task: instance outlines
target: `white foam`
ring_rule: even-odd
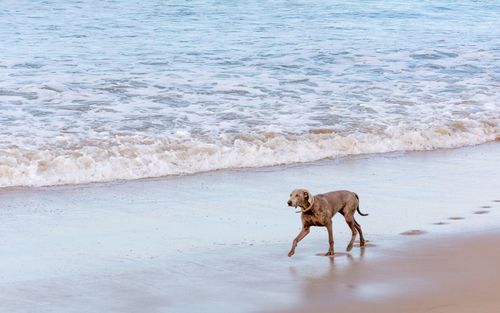
[[[381,131],[350,133],[333,133],[319,130],[318,133],[292,134],[267,133],[258,135],[247,134],[219,136],[217,140],[205,140],[193,137],[189,133],[180,131],[170,138],[159,138],[132,136],[117,136],[102,140],[93,139],[78,143],[59,142],[57,146],[46,147],[42,150],[14,147],[0,151],[0,187],[15,186],[39,186],[87,183],[193,173],[231,168],[258,167],[307,162],[328,158],[369,153],[380,153],[403,150],[430,150],[440,148],[448,148],[479,144],[493,140],[500,134],[499,119],[481,122],[465,119],[458,121],[454,121],[442,126],[411,128],[393,126]]]

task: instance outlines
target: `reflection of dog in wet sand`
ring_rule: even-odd
[[[358,231],[360,236],[360,245],[362,248],[365,244],[364,237],[360,226],[354,217],[356,211],[363,216],[369,215],[359,211],[359,198],[356,193],[344,190],[330,192],[313,196],[308,190],[302,189],[296,189],[290,195],[288,205],[296,208],[299,207],[301,208],[302,229],[293,242],[292,248],[288,254],[290,258],[295,252],[296,245],[309,233],[310,226],[323,226],[327,228],[329,240],[329,249],[325,256],[334,255],[334,246],[332,226],[332,218],[337,212],[343,215],[348,225],[352,232],[352,237],[347,247],[347,251],[351,251]]]

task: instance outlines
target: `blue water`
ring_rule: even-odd
[[[0,186],[61,184],[136,178],[196,172],[221,168],[284,164],[352,154],[464,146],[494,140],[500,133],[500,1],[198,1],[4,1],[0,5],[0,176]]]

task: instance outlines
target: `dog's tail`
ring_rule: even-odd
[[[354,194],[358,201],[358,205],[356,209],[358,213],[362,216],[367,216],[370,214],[363,213],[360,211],[359,204],[359,198],[357,194],[355,192]]]

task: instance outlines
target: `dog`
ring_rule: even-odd
[[[329,241],[329,249],[325,256],[330,256],[334,255],[334,244],[332,226],[332,218],[338,212],[344,216],[345,220],[352,232],[352,236],[346,250],[351,251],[357,234],[359,231],[360,239],[360,245],[362,248],[365,244],[365,240],[359,223],[355,220],[354,215],[356,211],[363,216],[369,215],[361,212],[359,208],[359,198],[357,194],[351,191],[343,190],[330,192],[313,196],[307,189],[296,189],[290,194],[290,198],[287,203],[289,207],[300,208],[302,209],[296,213],[301,213],[302,229],[293,241],[292,247],[288,254],[289,258],[294,255],[296,246],[303,238],[309,234],[310,226],[322,226],[327,228]]]

